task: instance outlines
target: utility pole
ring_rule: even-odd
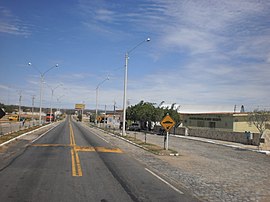
[[[115,116],[116,110],[116,103],[114,99],[114,110],[113,114],[114,112],[113,117],[113,127],[115,130],[115,122],[116,122],[115,118],[116,114]]]
[[[34,120],[34,105],[35,95],[33,95],[32,98],[32,123]]]
[[[21,115],[21,106],[22,94],[21,96],[22,92],[20,89],[19,94],[19,121],[20,123]],[[20,124],[19,127],[21,126]]]
[[[105,129],[107,125],[107,121],[106,123],[107,120],[106,115],[107,108],[106,110],[107,106],[105,103],[105,109],[104,122],[104,127]]]

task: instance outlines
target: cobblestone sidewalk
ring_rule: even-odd
[[[121,140],[96,129],[90,129],[98,133],[108,140],[112,144],[116,145],[154,171],[175,183],[180,187],[184,187],[189,192],[203,201],[209,201],[213,202],[220,201],[254,201],[265,202],[270,201],[270,156],[247,150],[243,148],[224,146],[216,144],[175,137],[170,136],[170,148],[178,151],[180,156],[157,156],[135,146],[127,143]],[[147,135],[147,142],[163,146],[163,136],[151,135]],[[136,133],[136,138],[144,140],[145,136],[141,133]],[[134,135],[134,133],[129,133],[129,135]]]

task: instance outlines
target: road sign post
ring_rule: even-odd
[[[167,131],[166,138],[166,148],[164,149],[168,150],[169,146],[169,131],[175,124],[175,122],[169,115],[168,113],[162,120],[161,122],[160,122],[163,128]],[[165,144],[165,141],[164,142]]]

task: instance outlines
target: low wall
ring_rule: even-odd
[[[242,132],[234,132],[224,131],[216,129],[200,128],[190,128],[186,129],[185,127],[179,127],[175,129],[171,129],[170,133],[172,134],[179,135],[187,135],[191,136],[198,137],[213,139],[225,141],[241,143],[244,144],[259,145],[259,134],[255,133],[254,132],[253,137],[252,139],[248,139],[246,134]],[[160,130],[161,126],[155,126],[154,131],[158,133]]]

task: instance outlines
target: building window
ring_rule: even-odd
[[[214,122],[209,122],[209,128],[215,128],[216,127],[216,123]]]
[[[197,127],[204,127],[204,121],[197,121]]]

